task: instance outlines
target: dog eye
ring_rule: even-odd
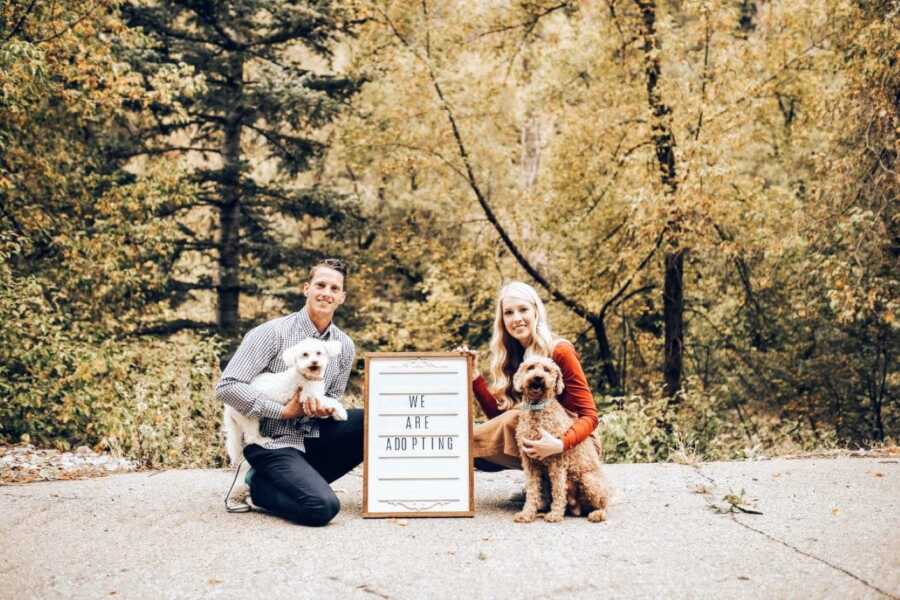
[[[303,355],[303,357],[308,357],[309,355],[309,353],[308,352],[304,352]]]

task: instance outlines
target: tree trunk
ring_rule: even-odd
[[[645,73],[649,108],[653,116],[652,127],[652,138],[658,163],[661,181],[666,195],[672,199],[676,194],[678,185],[676,174],[675,140],[670,123],[671,108],[663,101],[659,89],[659,80],[661,76],[660,45],[655,27],[656,15],[656,2],[652,0],[635,0],[641,12],[641,33],[645,58]],[[666,225],[673,242],[669,244],[675,249],[665,255],[664,310],[665,336],[665,359],[664,363],[665,393],[674,400],[674,396],[681,388],[684,340],[683,335],[683,249],[678,245],[679,217],[675,213]]]
[[[874,425],[874,438],[876,442],[884,442],[885,436],[884,422],[882,416],[882,402],[877,398],[873,403]]]
[[[593,327],[597,340],[599,355],[603,369],[603,375],[606,383],[611,391],[616,392],[621,391],[621,383],[615,367],[613,355],[609,343],[604,321],[602,318],[592,318],[590,322]]]
[[[890,359],[887,349],[887,335],[883,329],[878,337],[878,347],[876,355],[876,367],[872,384],[872,409],[874,421],[874,439],[878,442],[884,442],[885,438],[885,430],[882,412],[884,399],[886,390],[886,381],[889,368]],[[877,356],[880,354],[884,361],[879,365]]]
[[[240,178],[241,174],[241,156],[243,61],[241,55],[232,56],[230,78],[234,92],[224,129],[222,181],[220,185],[222,200],[220,211],[219,266],[219,284],[217,292],[217,322],[221,331],[227,335],[237,334],[239,319],[240,265],[240,226],[241,204]]]
[[[664,370],[666,395],[676,402],[675,395],[681,388],[684,337],[683,332],[683,272],[684,250],[680,250],[674,253],[665,253],[664,309],[665,337],[665,359]]]

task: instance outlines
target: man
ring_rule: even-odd
[[[344,282],[346,271],[342,261],[327,258],[313,266],[303,289],[307,304],[300,311],[265,323],[248,332],[224,371],[216,389],[216,397],[244,415],[260,418],[260,433],[272,439],[263,446],[251,444],[244,448],[244,457],[252,467],[249,475],[250,497],[254,505],[295,522],[308,525],[326,525],[340,510],[340,502],[328,484],[347,473],[363,460],[363,409],[348,409],[348,421],[335,421],[329,418],[331,410],[320,405],[318,400],[297,394],[284,406],[251,389],[247,384],[262,371],[280,372],[288,368],[280,357],[285,349],[309,337],[339,341],[342,346],[341,355],[329,361],[324,377],[326,396],[339,400],[346,388],[355,356],[354,342],[331,321],[336,310],[345,300]]]

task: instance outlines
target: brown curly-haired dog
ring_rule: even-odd
[[[562,374],[554,361],[545,357],[531,357],[522,362],[513,379],[514,390],[521,393],[520,414],[516,430],[516,438],[526,479],[526,499],[523,509],[515,515],[515,522],[532,522],[536,517],[541,499],[542,473],[546,471],[551,485],[551,508],[543,519],[548,522],[562,521],[567,502],[566,493],[567,478],[574,484],[580,505],[591,507],[587,519],[596,523],[605,520],[609,493],[601,468],[601,461],[597,447],[590,438],[561,453],[541,459],[530,459],[523,451],[523,439],[540,439],[542,429],[559,438],[570,428],[573,419],[556,399],[564,387]]]

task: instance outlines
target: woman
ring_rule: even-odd
[[[525,441],[523,451],[531,458],[543,458],[559,453],[576,445],[591,435],[599,420],[592,395],[573,345],[555,335],[550,328],[545,307],[535,290],[525,283],[514,281],[502,287],[498,296],[496,314],[490,346],[491,358],[490,365],[491,385],[478,373],[473,382],[473,391],[489,421],[474,427],[474,455],[477,465],[484,470],[496,470],[500,468],[521,468],[515,433],[518,411],[508,410],[518,399],[518,395],[513,389],[512,378],[525,356],[534,354],[551,357],[559,366],[566,386],[558,401],[576,418],[571,428],[559,439],[544,431],[541,439]],[[475,357],[475,353],[461,346],[458,351],[468,352]]]

